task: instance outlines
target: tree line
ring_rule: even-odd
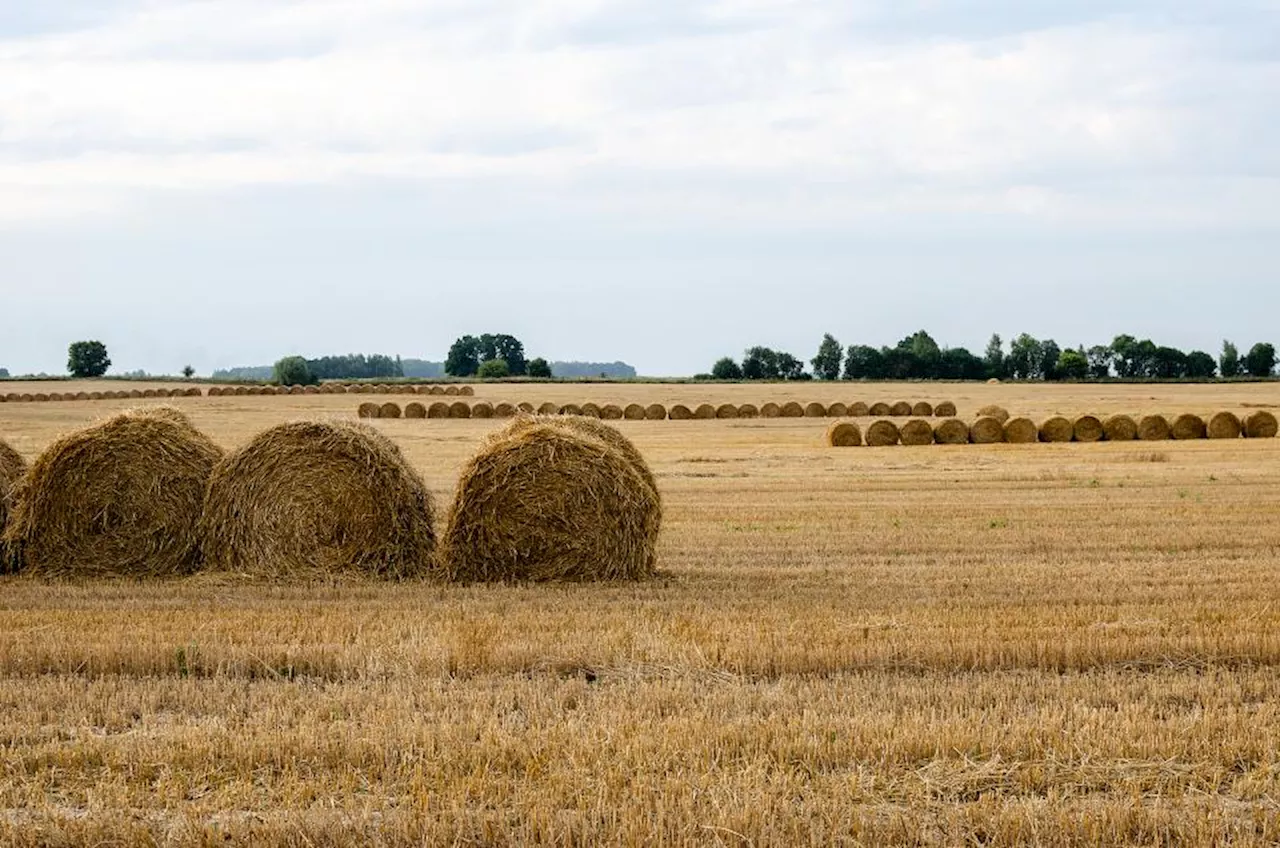
[[[1062,349],[1054,339],[1038,339],[1023,332],[1006,346],[999,334],[993,334],[981,358],[963,347],[942,347],[923,329],[891,346],[843,345],[831,334],[825,334],[814,357],[809,360],[813,372],[805,371],[805,363],[791,354],[760,346],[747,348],[740,362],[730,357],[719,358],[709,373],[695,376],[702,379],[739,380],[860,380],[946,379],[951,380],[1010,379],[1026,380],[1199,379],[1272,376],[1277,364],[1276,350],[1270,342],[1257,342],[1242,356],[1235,344],[1225,339],[1217,359],[1202,350],[1184,351],[1127,335],[1116,336],[1110,344]]]

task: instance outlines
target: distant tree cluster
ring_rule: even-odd
[[[399,356],[393,358],[386,355],[347,354],[338,356],[327,356],[307,360],[308,367],[314,377],[319,380],[334,379],[393,379],[405,376]]]
[[[485,376],[480,374],[482,366],[487,366],[486,373],[495,377],[505,365],[505,372],[500,376],[526,376],[528,369],[523,343],[515,337],[507,334],[484,334],[479,336],[466,335],[457,339],[449,349],[444,366],[445,374],[456,377]],[[502,366],[488,364],[501,362]]]
[[[981,358],[963,347],[943,348],[923,329],[888,348],[854,344],[844,349],[833,335],[825,334],[811,363],[812,375],[804,371],[804,363],[789,354],[762,347],[749,347],[740,363],[729,356],[717,360],[709,374],[698,376],[722,380],[794,380],[801,379],[890,380],[923,379],[978,380],[991,378],[1027,380],[1174,379],[1198,379],[1272,376],[1278,359],[1271,343],[1257,343],[1242,358],[1234,344],[1225,340],[1218,360],[1199,349],[1188,352],[1122,334],[1109,344],[1063,349],[1052,339],[1039,339],[1024,333],[1012,340],[1007,351],[999,334],[992,336]]]

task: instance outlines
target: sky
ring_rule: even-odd
[[[942,344],[982,351],[990,335],[1027,333],[1067,346],[1100,344],[1121,333],[1216,354],[1226,337],[1242,348],[1280,336],[1280,0],[1069,0],[198,0],[47,0],[0,3],[0,368],[62,373],[71,340],[104,340],[117,370],[168,373],[272,362],[282,356],[368,352],[439,360],[460,334],[511,333],[544,358],[631,362],[644,375],[689,375],[759,343],[809,359],[827,331],[845,344],[891,344],[924,327]]]

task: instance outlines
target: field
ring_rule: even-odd
[[[1280,834],[1280,440],[825,449],[823,420],[776,420],[616,422],[649,459],[666,500],[658,579],[643,584],[473,587],[355,582],[280,585],[198,577],[168,583],[0,581],[0,843],[393,845],[1196,844],[1277,844]],[[994,402],[1017,414],[1245,411],[1280,405],[1276,384],[1215,386],[807,385],[479,387],[476,400],[614,402],[955,400],[963,418]],[[175,398],[216,442],[233,447],[268,425],[303,416],[354,415],[361,396]],[[496,421],[376,420],[426,478],[442,508],[466,459]],[[0,405],[0,436],[31,459],[59,433],[142,400]]]

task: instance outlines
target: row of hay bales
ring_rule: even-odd
[[[935,425],[923,419],[913,419],[900,426],[883,418],[871,424],[864,435],[856,423],[848,421],[835,422],[827,431],[827,444],[838,447],[868,445],[872,446],[944,444],[1045,443],[1117,441],[1154,441],[1203,439],[1274,438],[1277,434],[1277,418],[1270,412],[1256,411],[1243,420],[1231,412],[1219,412],[1207,420],[1193,414],[1183,414],[1171,419],[1161,415],[1149,415],[1136,418],[1126,415],[1114,415],[1104,419],[1091,415],[1074,417],[1053,416],[1038,424],[1026,417],[1011,418],[1005,410],[989,410],[996,413],[983,416],[970,424],[954,417]]]
[[[173,388],[145,388],[144,389],[66,392],[8,393],[0,394],[0,402],[17,403],[40,402],[51,402],[154,398],[197,397],[203,396],[199,387]]]
[[[547,415],[581,416],[606,420],[672,420],[781,418],[864,417],[876,414],[866,404],[858,403],[848,406],[839,402],[828,405],[816,402],[803,405],[797,402],[755,404],[702,404],[691,407],[683,404],[674,404],[670,408],[658,403],[643,405],[635,403],[626,405],[585,403],[558,404],[547,402],[535,408],[531,403],[445,402],[439,401],[429,404],[411,402],[402,408],[394,402],[360,404],[356,413],[362,418],[430,418],[453,419],[480,418],[509,418],[522,411]],[[911,416],[913,408],[921,416],[937,414],[934,406],[921,401],[902,415]],[[955,414],[955,405],[945,402],[936,407],[951,417]]]
[[[126,412],[54,441],[27,470],[21,456],[0,441],[0,561],[9,570],[41,577],[166,577],[203,571],[273,578],[312,578],[348,574],[396,578],[422,577],[458,581],[635,579],[652,574],[663,508],[656,483],[642,456],[624,436],[599,420],[523,415],[484,441],[463,471],[441,535],[437,536],[436,507],[426,485],[392,441],[368,426],[350,422],[293,422],[270,428],[228,455],[175,408],[160,406]]]
[[[428,395],[475,396],[474,386],[465,385],[363,384],[347,384],[326,382],[316,385],[295,385],[285,386],[265,385],[215,386],[209,389],[208,396],[256,396],[260,395],[347,394]]]

